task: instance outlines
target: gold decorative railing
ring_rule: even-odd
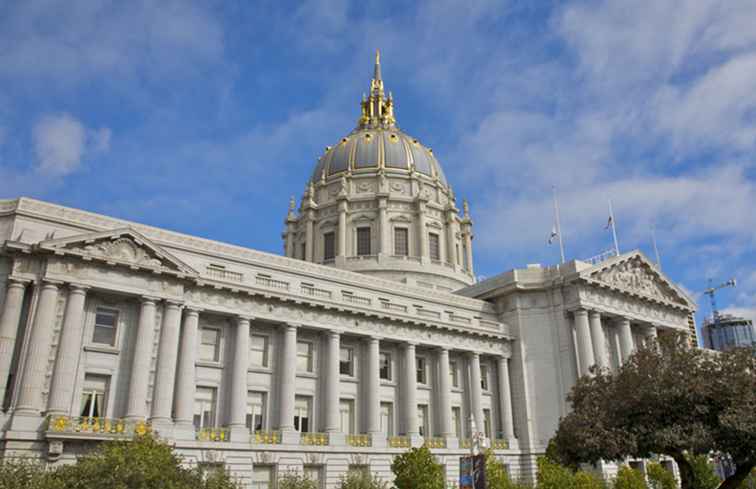
[[[48,431],[55,433],[73,433],[99,435],[132,436],[137,435],[142,436],[152,431],[151,424],[143,420],[129,421],[122,419],[116,419],[96,417],[52,416],[48,418]]]
[[[347,435],[346,440],[348,445],[358,447],[369,447],[372,445],[370,436],[363,434],[356,434],[354,435]]]
[[[272,432],[256,431],[253,436],[255,443],[262,444],[281,444],[281,433],[274,431]]]
[[[471,446],[472,440],[469,438],[464,438],[459,440],[459,444],[460,448],[471,448]]]
[[[426,437],[424,441],[424,446],[431,449],[440,448],[446,448],[446,442],[445,438],[441,437]]]
[[[410,438],[406,436],[392,436],[388,438],[388,443],[391,448],[409,448],[411,445]]]
[[[325,433],[301,433],[300,442],[301,445],[325,446],[329,444],[329,435]]]
[[[196,439],[199,441],[205,441],[226,442],[230,441],[230,434],[228,428],[221,427],[217,428],[201,428],[196,430]]]
[[[504,450],[509,448],[509,444],[507,439],[493,439],[492,442],[492,448],[495,450]]]

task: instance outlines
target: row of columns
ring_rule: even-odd
[[[164,301],[151,419],[156,423],[175,421],[177,426],[192,427],[195,393],[199,309],[182,308],[178,302]],[[38,298],[15,409],[16,414],[38,415],[44,410],[43,393],[60,285],[54,282],[44,282],[38,286]],[[81,349],[87,286],[70,285],[47,409],[49,414],[68,414],[73,401],[74,387]],[[147,418],[147,398],[158,298],[142,297],[129,379],[126,419]],[[247,406],[247,379],[251,318],[241,316],[236,319],[231,377],[229,428],[233,431],[244,431]],[[293,432],[294,409],[296,389],[297,324],[286,324],[283,331],[282,364],[279,374],[279,430]],[[25,282],[9,281],[0,325],[0,385],[6,384],[26,287]],[[330,331],[327,337],[325,357],[325,403],[324,431],[332,433],[340,431],[339,418],[340,374],[339,370],[340,332]],[[367,356],[365,364],[365,415],[367,434],[380,433],[380,338],[366,338]],[[403,345],[403,363],[400,399],[406,436],[419,435],[417,409],[416,344],[408,342]],[[452,436],[449,349],[437,348],[439,423],[441,436]],[[498,360],[499,409],[504,436],[513,438],[512,409],[507,358],[500,356]],[[470,371],[471,411],[479,427],[483,422],[479,353],[470,353],[467,358]]]
[[[577,342],[578,364],[580,375],[590,375],[590,367],[595,365],[601,368],[610,368],[609,352],[606,347],[606,337],[603,326],[601,312],[593,310],[579,309],[574,312],[574,324]],[[630,319],[622,317],[615,321],[619,343],[620,364],[626,361],[632,354],[635,347]],[[651,325],[646,328],[645,337],[655,338],[657,334],[656,327]]]

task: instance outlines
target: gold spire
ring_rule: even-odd
[[[396,121],[394,115],[394,103],[390,94],[387,100],[385,94],[381,72],[380,59],[380,50],[376,49],[374,69],[374,74],[371,82],[369,95],[367,98],[363,95],[361,103],[361,115],[358,122],[358,128],[394,127]]]

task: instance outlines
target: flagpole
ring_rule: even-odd
[[[561,261],[562,265],[565,263],[565,255],[563,242],[561,229],[559,209],[558,204],[556,193],[556,187],[552,185],[553,198],[555,217],[557,230],[557,234],[559,241]]]
[[[614,245],[615,252],[618,257],[620,253],[619,250],[617,237],[615,224],[615,220],[612,207],[611,199],[609,199],[609,209]]]
[[[656,237],[655,232],[655,224],[651,224],[651,232],[652,242],[656,260],[656,264],[660,271],[662,269],[662,265],[661,263],[659,251],[657,245]]]

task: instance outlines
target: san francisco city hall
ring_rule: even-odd
[[[302,470],[330,489],[349,468],[369,470],[390,481],[392,456],[424,443],[444,466],[450,483],[458,478],[460,457],[469,453],[472,419],[512,475],[533,479],[536,462],[569,406],[564,399],[574,382],[594,364],[613,369],[647,338],[675,331],[689,332],[694,302],[640,252],[546,267],[531,265],[476,283],[473,256],[473,221],[467,202],[460,206],[433,152],[397,127],[392,96],[385,93],[378,58],[368,97],[363,98],[357,127],[320,156],[298,205],[292,198],[283,226],[284,257],[22,197],[0,201],[0,441],[3,456],[35,456],[51,464],[69,463],[96,443],[151,431],[174,445],[187,463],[225,469],[252,488],[272,487],[276,474]]]

